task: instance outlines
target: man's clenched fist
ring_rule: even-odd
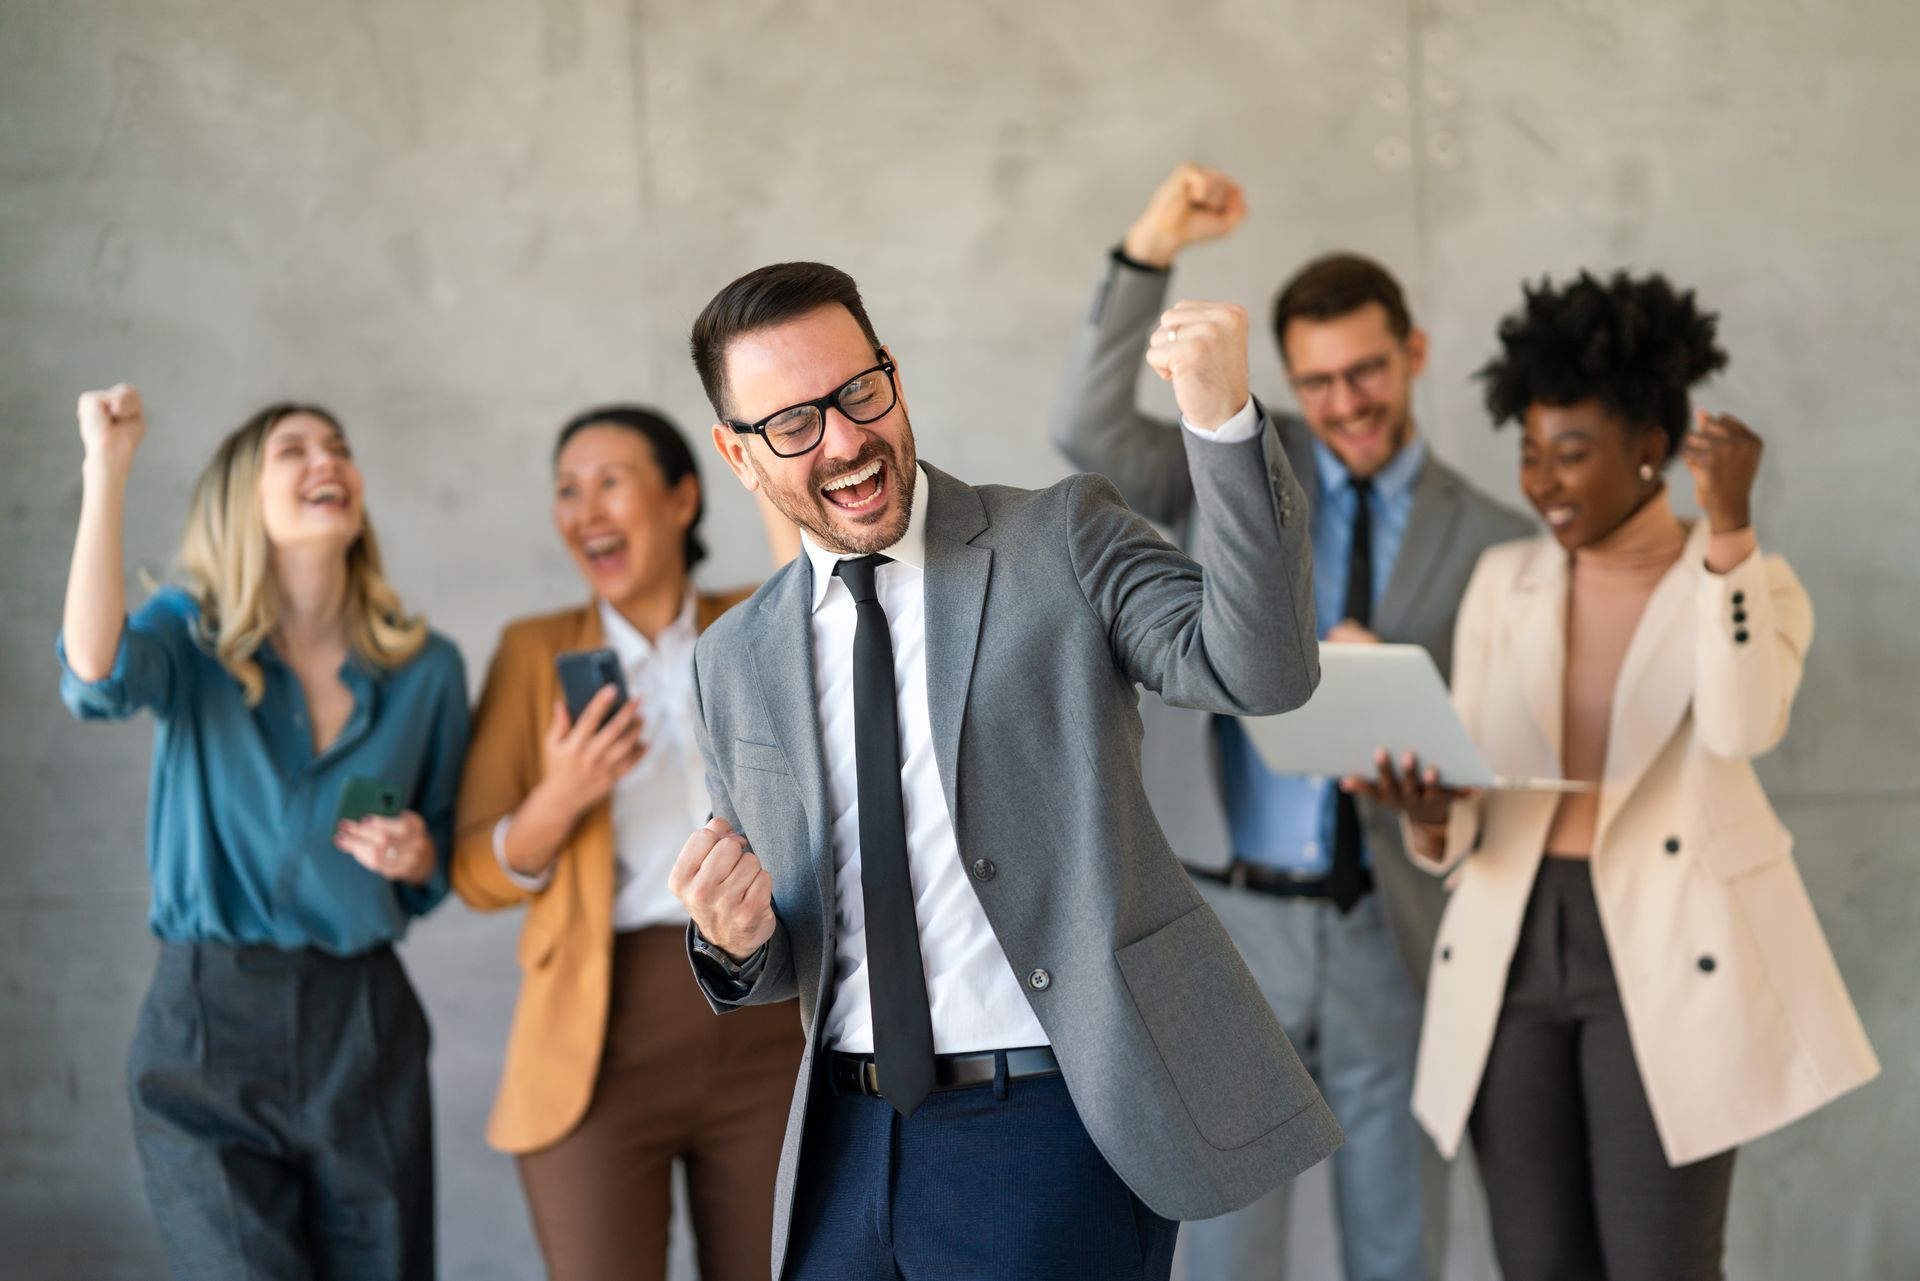
[[[738,961],[746,960],[772,936],[776,924],[772,904],[773,879],[725,819],[716,816],[688,838],[669,876],[668,886],[686,907],[702,938]]]
[[[1122,241],[1127,256],[1149,267],[1167,268],[1176,254],[1188,245],[1229,233],[1245,218],[1246,206],[1241,188],[1223,173],[1185,162],[1164,179]]]
[[[1162,378],[1171,382],[1182,416],[1194,427],[1209,432],[1222,426],[1248,403],[1248,316],[1244,308],[1234,304],[1183,299],[1165,312],[1152,336],[1146,356],[1147,363]]]

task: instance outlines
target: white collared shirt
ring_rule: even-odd
[[[902,766],[900,776],[911,881],[936,1054],[1046,1045],[1047,1040],[966,876],[936,761],[927,693],[924,581],[927,478],[917,477],[908,527],[876,574],[876,588],[891,634]],[[853,686],[853,649],[857,620],[853,596],[832,570],[843,554],[825,551],[803,530],[802,544],[813,574],[812,634],[817,715],[825,760],[835,878],[835,984],[823,1031],[827,1047],[851,1053],[872,1053],[874,1044],[864,924]]]
[[[710,807],[696,734],[696,709],[693,694],[693,652],[697,637],[694,598],[690,592],[679,616],[651,643],[606,601],[597,602],[605,645],[616,653],[630,696],[639,704],[647,753],[616,784],[610,797],[615,859],[614,930],[625,931],[658,925],[685,925],[689,915],[667,886],[669,872],[689,833],[706,822]],[[551,866],[539,877],[525,877],[506,864],[503,845],[511,814],[495,827],[495,852],[509,879],[532,892],[543,890],[552,878]]]
[[[908,527],[876,574],[876,588],[891,633],[902,765],[900,777],[917,926],[930,1008],[935,1054],[949,1054],[1050,1044],[972,888],[954,830],[935,756],[927,691],[924,578],[928,481],[917,475]],[[823,1029],[826,1047],[850,1053],[872,1053],[874,1046],[864,926],[853,690],[853,646],[857,622],[854,598],[833,572],[836,562],[849,556],[822,549],[804,529],[801,542],[813,575],[812,633],[817,717],[825,759],[835,878],[835,985]],[[1244,441],[1256,434],[1260,420],[1252,402],[1216,432],[1194,434],[1221,443]]]

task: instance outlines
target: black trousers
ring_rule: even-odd
[[[182,1279],[432,1278],[434,1271],[434,1203],[427,1020],[397,957],[386,946],[354,958],[200,943],[164,945],[130,1052],[129,1084],[142,1171],[172,1273]]]
[[[1544,858],[1525,916],[1494,1041],[1469,1126],[1489,1203],[1495,1248],[1506,1281],[1719,1281],[1734,1157],[1732,1150],[1676,1169],[1667,1163],[1640,1080],[1593,892],[1587,859]]]

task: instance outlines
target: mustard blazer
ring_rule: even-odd
[[[1782,740],[1814,627],[1810,599],[1785,561],[1757,551],[1724,577],[1706,570],[1707,530],[1703,521],[1692,529],[1684,555],[1658,584],[1631,639],[1615,694],[1590,872],[1638,1067],[1667,1159],[1676,1166],[1718,1153],[1783,1126],[1876,1076],[1879,1067],[1795,866],[1792,838],[1772,809],[1750,763]],[[1435,946],[1412,1104],[1443,1154],[1454,1155],[1475,1099],[1503,1002],[1508,970],[1558,800],[1548,793],[1499,792],[1453,807],[1445,865],[1452,888]],[[1456,707],[1496,774],[1560,778],[1568,573],[1566,552],[1545,538],[1490,548],[1479,561],[1458,616],[1453,688]]]
[[[510,882],[497,863],[492,834],[500,819],[517,808],[543,775],[543,737],[560,694],[554,659],[560,652],[600,647],[604,642],[597,603],[582,608],[512,622],[502,634],[476,713],[458,801],[451,876],[453,888],[470,907],[487,912],[529,903],[519,938],[518,960],[523,976],[487,1138],[492,1147],[511,1153],[531,1152],[559,1141],[581,1120],[591,1099],[603,1045],[610,998],[615,864],[610,802],[603,800],[581,818],[556,856],[551,883],[534,896]],[[696,625],[701,631],[749,592],[696,596]]]

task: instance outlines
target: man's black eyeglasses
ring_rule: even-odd
[[[758,434],[775,454],[786,458],[802,455],[817,447],[824,437],[826,410],[836,408],[849,420],[858,424],[872,423],[889,413],[897,401],[897,387],[894,379],[895,365],[880,351],[880,363],[854,376],[829,395],[784,408],[753,423],[726,420],[726,425],[738,434]]]

